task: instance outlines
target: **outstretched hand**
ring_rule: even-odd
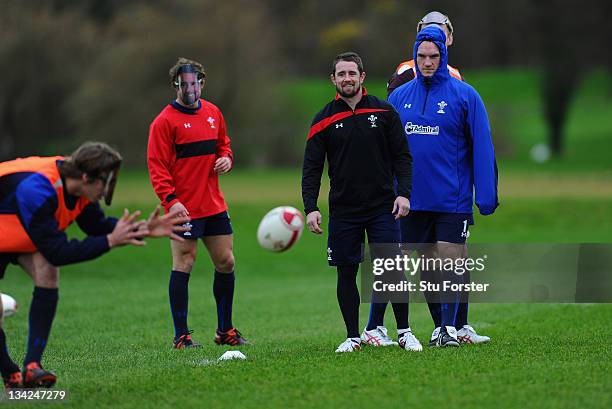
[[[169,237],[174,240],[181,241],[185,240],[176,234],[177,233],[188,231],[192,228],[185,225],[191,218],[185,215],[178,215],[183,213],[180,209],[176,209],[160,217],[161,210],[158,205],[147,220],[136,221],[142,212],[136,211],[131,214],[125,209],[123,215],[118,221],[111,233],[107,235],[108,244],[110,248],[126,245],[144,246],[146,243],[142,239],[146,237]]]
[[[180,241],[184,241],[184,239],[175,233],[189,231],[191,227],[184,225],[190,221],[190,217],[185,215],[183,211],[179,209],[172,210],[168,213],[160,217],[161,208],[158,205],[146,221],[146,229],[141,228],[142,231],[146,230],[147,232],[146,237],[169,237],[174,240]]]
[[[107,237],[108,244],[110,248],[131,244],[131,245],[142,246],[146,244],[145,242],[141,240],[147,234],[142,230],[147,227],[145,220],[137,221],[136,220],[140,215],[141,211],[136,211],[130,215],[128,209],[124,209],[124,212],[122,216],[117,222],[113,230]]]

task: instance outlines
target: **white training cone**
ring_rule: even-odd
[[[246,356],[239,351],[226,351],[220,358],[219,356],[219,361],[237,359],[245,360]]]

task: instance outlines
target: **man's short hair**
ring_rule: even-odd
[[[105,143],[101,142],[86,142],[80,146],[68,157],[60,164],[59,168],[63,177],[80,178],[83,174],[87,175],[89,180],[101,179],[105,180],[112,171],[117,171],[121,164],[122,158],[118,152]]]
[[[344,52],[337,55],[334,59],[332,65],[332,75],[335,75],[336,67],[337,63],[341,61],[352,62],[356,62],[360,75],[364,70],[363,63],[361,57],[355,52],[350,51],[348,52]]]
[[[178,88],[179,84],[178,81],[178,76],[183,72],[195,72],[197,75],[197,79],[200,80],[204,79],[206,75],[202,64],[194,60],[188,59],[183,57],[179,57],[176,63],[170,68],[169,73],[170,80],[171,84],[174,88]]]

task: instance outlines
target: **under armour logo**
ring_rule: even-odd
[[[404,103],[404,108],[406,109],[410,109],[412,104],[410,103],[411,104],[406,103],[405,105]]]
[[[340,124],[335,124],[336,129],[343,127],[343,123],[338,123]]]
[[[189,123],[184,123],[184,127],[187,128],[191,128],[191,124]]]

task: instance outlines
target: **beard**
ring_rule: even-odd
[[[201,89],[195,88],[197,89],[187,91],[187,90],[180,92],[179,92],[178,96],[181,102],[186,106],[191,106],[193,105],[200,99],[201,95]]]
[[[353,87],[353,91],[349,92],[344,92],[341,85],[336,85],[336,88],[339,95],[345,98],[351,98],[355,96],[360,90],[361,86],[358,81]]]
[[[194,104],[198,100],[199,96],[195,93],[187,93],[182,95],[181,96],[181,100],[185,105],[190,106]]]

